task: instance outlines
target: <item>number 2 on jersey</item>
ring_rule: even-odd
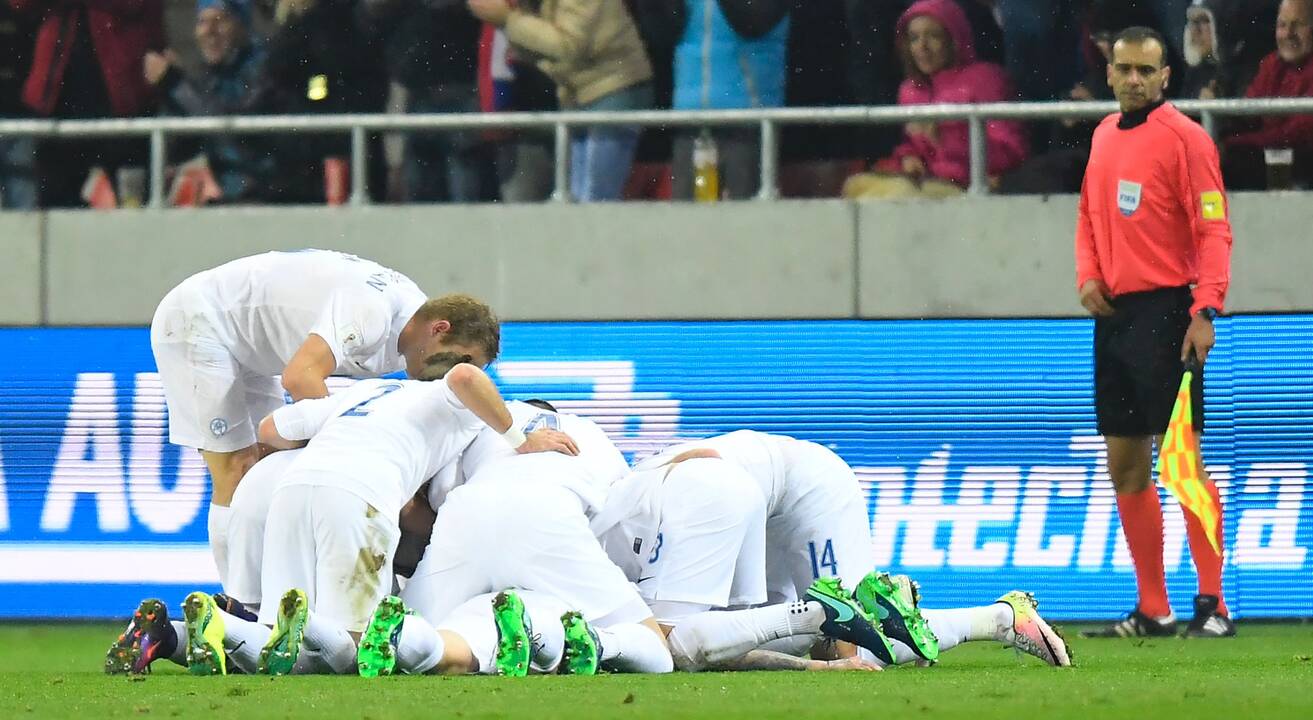
[[[341,413],[340,417],[361,417],[369,415],[370,411],[368,407],[370,404],[382,397],[401,388],[402,384],[392,383],[383,386],[372,396]]]
[[[526,435],[537,430],[544,429],[559,430],[560,423],[558,415],[551,413],[539,413],[523,426],[522,432]]]
[[[837,576],[837,562],[834,552],[831,539],[826,539],[818,559],[816,541],[810,541],[808,545],[813,573],[814,578],[817,579],[821,578],[820,568],[828,568],[829,572],[827,576]]]

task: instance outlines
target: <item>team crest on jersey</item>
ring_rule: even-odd
[[[360,347],[362,343],[362,337],[359,328],[354,325],[344,325],[337,330],[341,339],[343,349],[348,352]]]
[[[1117,204],[1120,211],[1123,215],[1129,217],[1137,210],[1141,203],[1142,191],[1142,184],[1121,180],[1118,183]]]
[[[210,424],[210,429],[213,435],[217,437],[223,436],[229,429],[228,423],[222,418],[214,418]]]

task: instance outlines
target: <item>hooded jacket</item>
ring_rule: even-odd
[[[899,86],[898,101],[900,105],[951,103],[982,103],[1016,100],[1016,91],[1002,67],[977,60],[972,30],[963,11],[953,0],[919,0],[901,16],[896,29],[897,39],[902,43],[911,20],[920,16],[930,16],[946,28],[955,48],[953,64],[925,80],[910,76]],[[937,143],[922,135],[905,135],[905,141],[894,149],[892,166],[881,169],[900,170],[903,159],[908,156],[917,156],[925,163],[930,175],[962,185],[969,184],[969,129],[966,121],[945,121],[938,124]],[[1013,121],[991,120],[986,123],[987,171],[988,175],[998,175],[1015,168],[1026,159],[1028,148],[1023,124]]]

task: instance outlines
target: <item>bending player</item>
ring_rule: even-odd
[[[446,357],[448,367],[463,359],[482,367],[497,357],[499,346],[499,322],[486,305],[465,295],[449,295],[430,302],[410,278],[376,263],[347,254],[320,250],[273,252],[238,259],[187,278],[163,298],[151,322],[151,345],[166,395],[171,443],[199,449],[214,481],[207,529],[221,579],[226,570],[228,506],[239,481],[259,458],[255,426],[267,414],[284,403],[284,390],[295,400],[327,396],[327,376],[375,377],[404,369],[413,376],[434,356]]]

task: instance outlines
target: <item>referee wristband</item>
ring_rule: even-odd
[[[507,431],[501,433],[501,437],[513,448],[518,448],[525,443],[527,439],[525,433],[518,427],[513,424]]]

